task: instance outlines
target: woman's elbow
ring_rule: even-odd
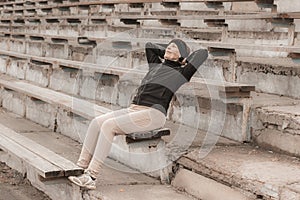
[[[198,57],[203,63],[208,57],[208,50],[206,49],[199,49],[198,52]]]
[[[145,45],[145,48],[153,48],[153,43],[149,42],[148,41]]]

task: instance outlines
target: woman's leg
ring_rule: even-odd
[[[126,134],[135,132],[139,132],[148,131],[159,128],[164,126],[166,119],[165,115],[161,112],[156,109],[142,106],[133,105],[129,108],[127,113],[122,115],[113,117],[108,119],[104,121],[101,127],[101,131],[97,141],[96,147],[91,161],[87,169],[87,171],[93,178],[97,177],[101,169],[103,163],[110,151],[112,144],[113,139],[116,134]]]
[[[126,109],[123,109],[115,111],[110,112],[94,118],[90,123],[84,140],[81,152],[79,158],[77,162],[77,165],[85,169],[87,168],[92,157],[94,153],[102,125],[105,120],[112,118],[128,113],[127,107]]]

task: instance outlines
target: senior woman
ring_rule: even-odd
[[[131,104],[128,108],[123,109],[111,112],[97,117],[92,120],[88,128],[81,152],[78,160],[77,165],[85,169],[84,175],[76,176],[70,176],[69,180],[79,186],[89,189],[96,189],[95,182],[103,164],[111,149],[113,138],[118,134],[127,134],[135,132],[141,132],[148,131],[163,127],[166,121],[166,117],[170,102],[175,92],[185,83],[189,81],[203,62],[207,59],[208,53],[206,49],[200,49],[190,54],[190,50],[186,43],[180,39],[173,39],[166,45],[155,44],[148,42],[145,47],[149,70],[139,86]]]

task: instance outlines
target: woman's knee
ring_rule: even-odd
[[[99,130],[99,132],[104,121],[105,120],[100,117],[96,117],[93,119],[92,120],[90,123],[90,127],[91,126]]]
[[[104,121],[101,127],[101,132],[105,134],[110,134],[114,136],[115,135],[117,131],[116,132],[117,127],[115,121],[112,119],[108,119]]]

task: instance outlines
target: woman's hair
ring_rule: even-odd
[[[170,41],[169,44],[171,43],[175,43],[179,50],[181,57],[184,58],[188,57],[188,56],[190,53],[190,49],[184,41],[180,39],[174,39]]]

